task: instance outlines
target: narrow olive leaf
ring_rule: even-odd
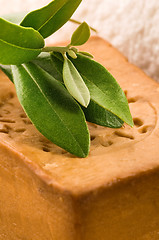
[[[83,110],[87,121],[103,126],[113,128],[120,128],[123,124],[124,122],[115,115],[108,111],[104,108],[100,106],[91,99],[89,104],[87,108],[83,107],[82,108]],[[56,52],[53,52],[51,55],[52,62],[57,65],[58,70],[62,77],[63,58],[61,54]]]
[[[92,100],[100,106],[104,108],[117,116],[122,120],[128,124],[128,125],[133,126],[133,122],[126,97],[119,85],[114,78],[102,65],[87,57],[77,54],[77,59],[72,59],[72,61],[75,66],[81,75],[87,86],[90,92],[91,98]]]
[[[86,22],[84,22],[76,29],[71,38],[71,45],[74,46],[78,46],[84,44],[89,39],[90,35],[90,28]]]
[[[64,57],[63,72],[63,77],[64,83],[66,87],[69,92],[82,106],[87,107],[90,101],[90,94],[88,89],[82,78],[75,67],[74,66],[70,60],[66,57]]]
[[[118,128],[122,127],[122,126],[124,122],[119,118],[115,115],[105,109],[101,107],[93,101],[91,100],[87,108],[82,108],[83,110],[87,121],[90,122],[103,126],[111,128]]]
[[[12,71],[11,70],[11,66],[9,65],[1,65],[0,63],[0,69],[6,74],[9,79],[13,82]]]
[[[1,18],[0,19],[0,30],[1,28],[0,35],[0,50],[1,48],[0,55],[0,63],[4,65],[18,65],[22,63],[27,62],[39,55],[44,45],[44,40],[40,34],[36,31],[34,29],[22,27],[9,22]]]
[[[36,30],[40,32],[43,37],[45,38],[49,36],[55,32],[65,24],[70,18],[81,2],[83,0],[54,0],[46,6],[42,8],[29,13],[23,20],[21,23],[22,26],[28,27],[32,27]]]
[[[72,50],[70,48],[67,52],[70,57],[76,59],[77,57],[76,53]]]
[[[91,53],[81,51],[77,53],[80,54],[90,58],[94,58],[93,55],[89,54]]]
[[[62,54],[58,52],[52,52],[50,55],[52,60],[56,62],[57,61],[58,62],[59,60],[59,64],[61,61],[61,66],[63,66],[64,59]],[[62,72],[62,69],[59,65],[59,71]]]
[[[13,78],[19,100],[25,111],[28,116],[33,123],[36,127],[44,136],[57,145],[63,148],[73,154],[79,157],[84,157],[88,156],[90,140],[89,133],[83,112],[80,107],[77,103],[71,96],[62,84],[42,69],[31,62],[23,65],[16,66],[12,66]]]
[[[34,63],[39,66],[51,75],[56,79],[62,82],[63,82],[62,72],[63,64],[60,60],[56,58],[56,61],[52,61],[51,56],[50,58],[50,53],[48,53],[42,52],[36,59],[32,61]],[[59,63],[60,65],[60,70],[59,67]]]

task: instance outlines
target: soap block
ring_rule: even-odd
[[[37,131],[25,114],[17,99],[14,85],[0,72],[0,240],[159,240],[159,123],[158,119],[159,113],[159,84],[144,74],[140,69],[129,63],[125,57],[108,43],[97,37],[93,37],[80,49],[92,53],[95,59],[105,66],[115,77],[126,94],[135,125],[133,129],[125,124],[121,129],[111,129],[88,123],[91,136],[91,144],[89,156],[85,158],[77,158],[49,141]]]

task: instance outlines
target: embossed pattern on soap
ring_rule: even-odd
[[[90,153],[94,155],[98,147],[103,147],[102,155],[106,151],[111,151],[111,147],[120,147],[124,148],[125,145],[140,141],[147,137],[153,130],[155,126],[156,122],[156,115],[155,110],[149,101],[141,96],[132,96],[132,94],[125,90],[125,93],[127,97],[132,114],[135,126],[136,127],[132,128],[125,124],[122,129],[111,129],[96,125],[97,124],[88,123],[89,128],[91,136],[91,144]],[[48,140],[38,132],[27,117],[22,108],[18,102],[14,88],[11,92],[5,88],[5,98],[1,93],[0,106],[0,134],[6,134],[15,141],[20,143],[29,145],[45,153],[63,154],[68,157],[74,157]]]

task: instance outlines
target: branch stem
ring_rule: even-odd
[[[69,19],[69,21],[74,22],[72,23],[79,24],[80,26],[81,22],[74,19]],[[97,33],[98,31],[94,28],[90,26],[89,26],[91,30]]]
[[[58,47],[54,46],[56,47],[52,46],[54,47],[44,47],[42,51],[45,52],[53,52],[51,51],[55,52],[59,52],[63,53],[67,51],[68,51],[69,48],[67,47]]]

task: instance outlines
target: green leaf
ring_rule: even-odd
[[[44,45],[44,41],[42,37],[38,32],[33,29],[29,28],[25,28],[14,24],[7,21],[1,18],[0,19],[0,30],[1,28],[0,35],[0,50],[1,48],[0,55],[0,63],[4,65],[18,65],[24,62],[27,62],[39,55]]]
[[[62,82],[63,80],[63,65],[64,59],[62,55],[63,54],[61,54],[57,52],[53,52],[50,54],[51,60],[56,68],[58,72],[61,76],[62,78]]]
[[[91,98],[92,100],[100,106],[104,108],[117,116],[122,120],[131,126],[133,126],[133,122],[131,114],[129,109],[127,100],[125,95],[119,85],[111,74],[100,64],[92,60],[87,57],[77,54],[77,59],[72,59],[72,61],[75,66],[81,75],[87,86],[90,92]]]
[[[28,14],[21,23],[22,26],[28,27],[32,27],[41,33],[41,35],[45,38],[49,36],[55,32],[65,24],[70,18],[74,12],[81,2],[81,0],[54,0],[46,6],[40,9],[34,11]]]
[[[90,58],[94,58],[93,55],[89,54],[91,53],[81,51],[77,53],[80,54]]]
[[[0,69],[7,75],[9,79],[13,82],[13,79],[12,75],[11,66],[7,65],[1,65],[0,63]]]
[[[76,53],[72,50],[70,48],[67,52],[70,57],[76,59],[77,57]]]
[[[43,53],[45,52],[41,53],[35,60],[31,61],[39,66],[51,75],[56,79],[62,82],[63,82],[62,72],[63,64],[60,60],[56,58],[56,61],[52,61],[51,56],[50,58],[50,53]],[[60,65],[60,71],[59,68],[59,63]]]
[[[82,108],[83,110],[87,121],[90,122],[103,126],[111,128],[118,128],[122,127],[122,126],[124,122],[119,118],[115,115],[105,109],[101,107],[93,101],[91,100],[87,108]]]
[[[72,63],[67,57],[64,58],[63,73],[63,77],[64,83],[66,87],[69,92],[79,103],[85,107],[87,107],[89,103],[90,99],[90,96],[89,91],[87,87],[82,78]]]
[[[73,34],[71,38],[71,45],[76,46],[78,46],[84,44],[89,39],[90,35],[90,28],[86,22],[83,22],[76,30]]]
[[[100,106],[91,99],[89,104],[87,108],[83,107],[82,108],[83,110],[87,121],[98,124],[99,125],[112,128],[120,128],[123,124],[124,122],[119,118],[115,115],[108,111],[104,108]],[[59,72],[62,76],[62,74],[63,58],[61,54],[56,52],[53,52],[51,55],[52,60],[57,66]]]
[[[18,97],[20,102],[28,116],[39,131],[47,138],[53,142],[57,145],[63,148],[73,154],[79,157],[85,157],[88,155],[90,142],[88,130],[84,115],[80,107],[76,102],[71,96],[62,84],[46,72],[39,67],[32,63],[28,63],[18,66],[12,66],[13,77]]]

